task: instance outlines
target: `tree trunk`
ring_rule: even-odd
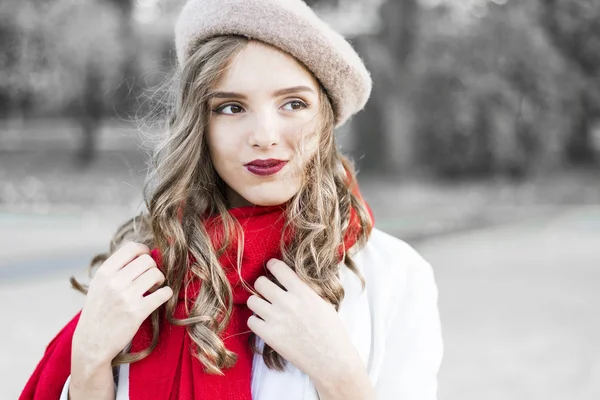
[[[102,88],[102,75],[92,60],[90,59],[86,65],[85,84],[80,111],[78,117],[80,125],[82,129],[82,139],[78,159],[80,166],[87,167],[94,161],[96,154],[97,134],[100,123],[104,114],[104,104]]]
[[[556,0],[542,0],[542,11],[540,15],[540,21],[550,41],[560,54],[576,67],[583,78],[588,84],[580,89],[579,97],[580,115],[567,140],[565,152],[568,161],[577,165],[592,164],[597,162],[592,143],[592,127],[594,123],[600,116],[600,106],[593,99],[600,90],[598,82],[600,75],[600,59],[598,55],[600,48],[592,48],[590,44],[598,43],[600,39],[600,26],[596,23],[600,15],[600,8],[591,6],[588,2],[577,0],[564,1],[560,2]],[[597,15],[589,15],[591,11],[596,11]]]
[[[374,79],[373,91],[365,109],[354,117],[353,122],[356,133],[355,149],[352,154],[363,171],[381,173],[398,172],[397,169],[409,162],[407,155],[413,152],[410,137],[399,138],[393,135],[410,135],[409,122],[398,124],[398,113],[402,113],[407,103],[402,98],[405,84],[410,76],[410,61],[415,49],[418,37],[419,21],[419,5],[417,0],[407,0],[403,1],[389,0],[381,6],[380,12],[383,26],[379,34],[373,37],[361,37],[354,41],[355,47],[364,59]],[[399,161],[398,157],[404,159]]]
[[[597,115],[597,106],[591,104],[591,100],[586,92],[582,92],[579,99],[581,113],[568,138],[566,146],[566,155],[569,162],[575,165],[592,165],[597,161],[595,153],[593,149],[591,136],[594,119]]]

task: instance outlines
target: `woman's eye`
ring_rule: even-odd
[[[307,107],[307,105],[303,102],[299,100],[296,100],[289,102],[284,105],[284,109],[291,111],[299,110]]]
[[[231,104],[229,105],[225,105],[217,108],[215,111],[222,114],[229,114],[227,115],[235,114],[243,112],[243,108],[239,105]]]

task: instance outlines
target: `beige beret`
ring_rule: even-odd
[[[226,35],[238,35],[258,40],[276,47],[293,56],[301,62],[316,76],[327,92],[333,106],[337,127],[343,124],[346,120],[365,106],[372,88],[371,76],[360,57],[348,42],[323,21],[302,0],[189,0],[182,9],[175,26],[175,43],[179,63],[183,64],[198,42],[212,37]]]

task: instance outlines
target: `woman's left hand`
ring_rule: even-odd
[[[249,318],[248,325],[251,330],[284,358],[315,380],[337,380],[342,381],[355,378],[347,375],[360,371],[366,375],[366,371],[334,306],[319,296],[313,289],[300,279],[294,271],[281,261],[273,259],[266,264],[269,270],[283,287],[283,289],[263,275],[256,280],[255,289],[263,298],[252,294],[247,302],[248,307],[256,314]]]

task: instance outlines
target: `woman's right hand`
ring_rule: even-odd
[[[145,245],[131,242],[123,246],[108,258],[98,269],[91,282],[72,342],[72,368],[94,369],[110,364],[113,358],[127,346],[145,319],[156,309],[166,302],[174,294],[169,286],[161,287],[166,279],[150,255],[150,249]]]

